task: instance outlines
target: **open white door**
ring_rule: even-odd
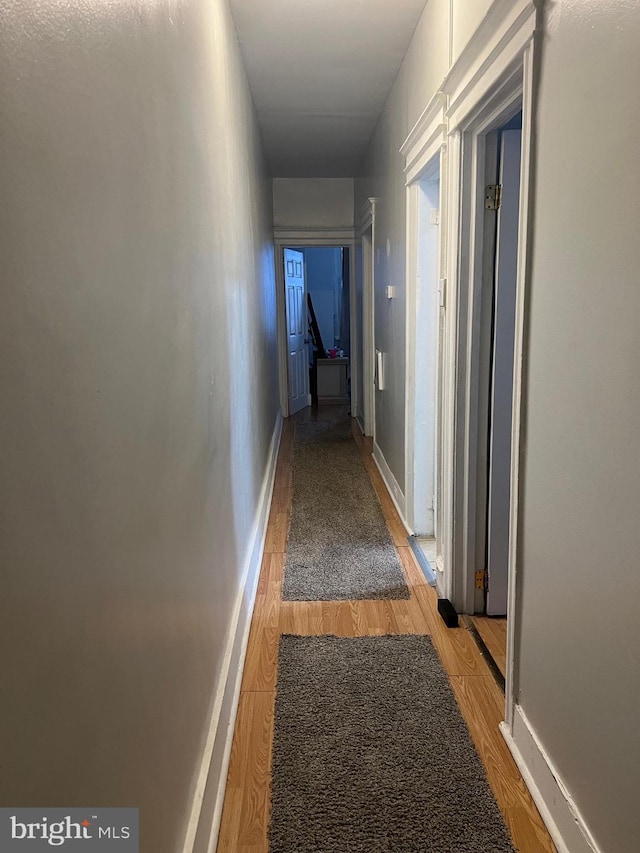
[[[309,405],[309,374],[308,351],[308,320],[306,288],[304,270],[304,257],[302,252],[290,249],[284,249],[284,257],[286,308],[288,367],[288,393],[289,415],[294,414]]]
[[[501,132],[500,167],[501,202],[498,212],[495,263],[495,287],[493,321],[493,341],[490,408],[490,419],[487,560],[488,579],[487,586],[486,613],[492,616],[504,616],[507,611],[510,496],[511,445],[514,363],[516,289],[521,149],[521,130],[514,129]]]

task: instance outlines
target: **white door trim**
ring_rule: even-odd
[[[451,282],[455,282],[455,307],[451,298],[447,330],[447,345],[454,367],[446,382],[444,408],[455,412],[453,442],[449,447],[444,436],[443,478],[453,495],[453,519],[446,533],[451,536],[451,598],[459,610],[472,613],[474,601],[475,541],[475,435],[474,408],[477,421],[474,370],[476,366],[474,326],[482,277],[482,242],[484,159],[484,135],[499,126],[521,105],[523,115],[522,150],[514,370],[511,483],[508,627],[506,696],[506,724],[511,727],[517,691],[517,675],[514,656],[517,617],[518,514],[523,355],[526,293],[529,278],[528,219],[531,158],[534,73],[534,37],[538,20],[534,0],[495,0],[482,23],[444,80],[442,88],[449,98],[446,113],[449,123],[449,233],[447,269]]]
[[[438,91],[433,96],[400,148],[400,152],[405,158],[405,178],[407,187],[426,175],[430,164],[439,152],[442,146],[446,144],[447,120],[445,113],[447,104],[447,97],[442,91]]]
[[[363,398],[364,430],[365,436],[372,436],[375,443],[375,391],[374,387],[375,361],[375,244],[376,210],[377,198],[373,197],[368,199],[361,211],[359,232],[361,239],[366,238],[370,243],[368,247],[368,258],[364,254],[365,250],[363,244],[363,338],[362,342],[363,366]]]
[[[494,0],[483,19],[442,82],[441,89],[448,97],[447,117],[452,131],[473,119],[473,112],[482,106],[483,101],[507,74],[510,68],[522,66],[522,58],[526,47],[530,44],[536,29],[538,0]]]
[[[350,326],[351,341],[354,341],[357,330],[354,313],[355,279],[355,234],[353,229],[274,229],[275,269],[277,288],[278,365],[280,402],[283,417],[289,417],[288,396],[288,376],[286,330],[286,315],[283,252],[284,248],[299,249],[314,247],[349,248]],[[353,359],[350,359],[351,379],[351,409],[353,413],[354,393],[358,376],[353,374],[354,366]]]
[[[520,201],[519,187],[521,166],[521,128],[511,128],[501,132],[495,140],[495,150],[498,160],[499,172],[494,168],[493,174],[502,187],[500,208],[495,212],[491,241],[494,287],[486,287],[487,295],[493,302],[492,321],[493,333],[488,329],[486,339],[492,348],[487,361],[490,374],[487,378],[487,427],[484,445],[487,451],[485,466],[487,481],[485,489],[486,501],[484,526],[487,576],[485,606],[487,615],[503,616],[507,610],[508,578],[508,560],[511,468],[510,451],[504,451],[511,446],[511,423],[513,404],[513,376],[515,345],[515,289],[518,260],[517,254]],[[496,183],[495,177],[487,183]]]
[[[506,723],[510,730],[513,725],[515,708],[518,698],[518,671],[516,665],[516,625],[519,614],[517,607],[518,566],[521,552],[520,533],[520,466],[523,436],[525,367],[524,358],[526,342],[527,296],[531,276],[530,245],[528,240],[533,182],[532,155],[535,73],[534,43],[532,39],[523,54],[522,131],[520,206],[520,234],[518,242],[518,270],[515,323],[514,376],[511,444],[512,458],[510,479],[511,503],[509,526],[510,545],[509,554],[509,582],[507,612],[512,615],[508,621],[506,690]]]
[[[407,242],[406,297],[405,446],[405,494],[407,523],[412,530],[416,529],[417,510],[414,484],[416,472],[416,431],[415,414],[418,395],[416,354],[418,330],[416,324],[418,305],[418,284],[419,266],[418,262],[420,225],[419,208],[420,182],[438,174],[440,182],[439,214],[440,218],[437,277],[442,281],[445,277],[446,213],[446,155],[447,121],[445,114],[447,99],[443,92],[436,92],[399,150],[405,158]],[[444,581],[442,547],[442,524],[434,516],[443,508],[433,506],[435,528],[437,533],[436,551],[440,558],[436,560],[437,583],[440,594],[444,595]],[[442,411],[437,402],[439,395],[439,378],[442,366],[439,362],[436,366],[435,411],[435,446],[439,447]],[[435,463],[436,475],[434,479],[434,495],[443,491],[435,482],[441,476],[441,466]],[[440,449],[433,456],[440,456]],[[424,534],[433,531],[418,531]]]

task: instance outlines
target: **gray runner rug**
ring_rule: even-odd
[[[269,836],[269,853],[513,853],[514,849],[480,761],[430,638],[423,636],[388,636],[357,638],[282,636],[280,641],[272,766],[272,803]]]
[[[282,598],[287,600],[405,599],[411,597],[378,500],[351,433],[350,420],[333,423],[320,422],[296,425],[294,444],[292,513],[286,554]]]

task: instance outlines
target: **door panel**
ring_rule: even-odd
[[[294,414],[309,405],[309,383],[307,326],[306,285],[304,274],[304,257],[302,252],[290,249],[284,249],[287,318],[288,348],[289,415]]]
[[[514,363],[516,283],[519,209],[521,130],[502,131],[501,138],[499,182],[502,186],[501,204],[498,213],[495,264],[495,285],[492,352],[492,376],[491,380],[487,552],[488,585],[487,589],[486,610],[488,615],[505,615],[507,610],[510,496],[511,439]]]

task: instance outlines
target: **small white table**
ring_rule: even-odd
[[[317,358],[317,391],[319,403],[345,403],[349,401],[348,390],[349,357],[341,358]]]

